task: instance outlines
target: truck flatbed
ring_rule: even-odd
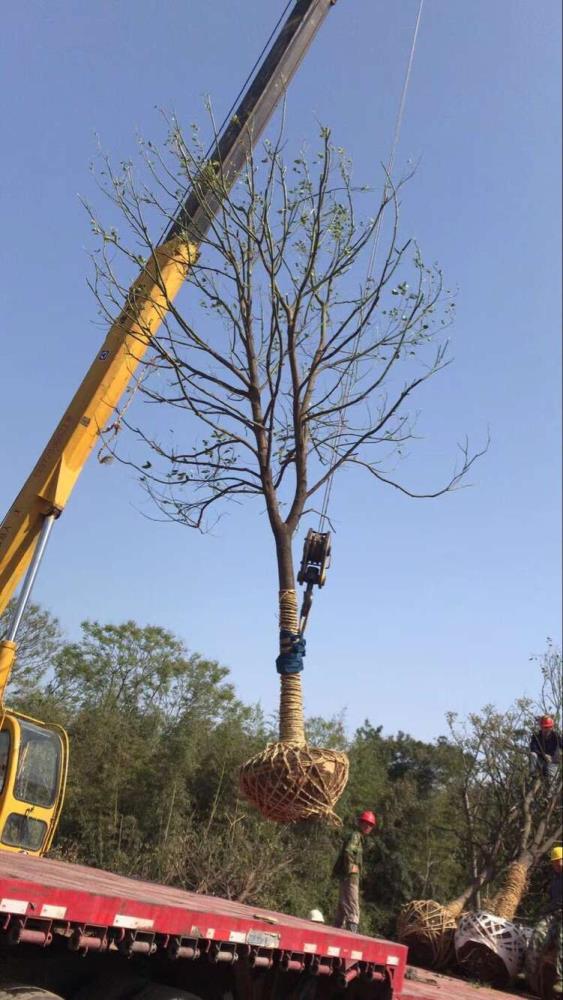
[[[532,996],[526,993],[510,994],[475,983],[419,969],[413,969],[409,967],[400,1000],[515,1000],[515,995],[523,1000]]]
[[[0,915],[4,932],[15,942],[47,946],[57,939],[68,937],[71,949],[98,952],[116,948],[130,954],[171,954],[176,958],[196,959],[206,953],[212,961],[236,963],[242,958],[257,967],[275,965],[292,972],[311,967],[320,975],[334,976],[344,986],[360,976],[391,983],[394,997],[401,996],[407,953],[405,946],[227,900],[126,877],[58,860],[6,853],[0,855]]]

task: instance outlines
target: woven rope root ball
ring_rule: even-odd
[[[454,934],[457,924],[456,914],[434,900],[414,900],[405,905],[401,910],[397,919],[397,933],[400,942],[409,945],[409,958],[419,965],[429,968],[444,968],[454,960]]]
[[[240,788],[245,797],[252,802],[265,818],[278,822],[290,823],[315,818],[321,818],[339,826],[341,822],[334,812],[334,807],[346,785],[348,777],[348,760],[345,754],[335,750],[314,747],[298,742],[278,742],[270,745],[243,765],[240,772]]]

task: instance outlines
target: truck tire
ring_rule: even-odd
[[[151,981],[133,974],[129,976],[115,975],[96,979],[81,988],[72,995],[72,1000],[116,1000],[202,1000],[197,995],[178,987],[166,985]],[[31,998],[28,1000],[41,1000],[40,996]],[[43,1000],[51,1000],[51,994]],[[0,1000],[9,1000],[5,998],[0,995]],[[21,1000],[29,999],[22,996]],[[20,1000],[19,996],[13,1000]],[[61,1000],[55,996],[54,1000]]]
[[[152,982],[150,982],[136,995],[135,1000],[202,1000],[199,996],[193,993],[174,986],[170,986]]]
[[[0,1000],[63,1000],[60,996],[40,987],[21,984],[0,984]]]

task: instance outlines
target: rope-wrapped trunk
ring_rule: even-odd
[[[303,712],[303,698],[301,674],[281,675],[279,729],[280,741],[304,744],[305,738]]]
[[[279,822],[293,822],[313,818],[322,818],[336,824],[341,824],[333,809],[346,785],[348,777],[348,760],[345,754],[339,751],[308,746],[305,739],[303,700],[300,666],[295,672],[281,672],[279,730],[279,741],[268,746],[241,767],[239,779],[242,794],[257,807],[264,817]],[[286,588],[279,593],[280,653],[278,660],[291,661],[296,644],[299,640],[299,621],[297,595],[294,589]]]
[[[489,911],[497,916],[511,921],[514,917],[527,888],[530,862],[514,861],[509,866],[502,886],[490,902]]]
[[[301,677],[301,673],[281,674],[279,726],[279,737],[281,742],[305,743],[303,697]],[[299,617],[297,597],[295,589],[280,590],[279,599],[280,654],[287,653],[290,643],[281,637],[287,634],[296,635],[299,629]]]

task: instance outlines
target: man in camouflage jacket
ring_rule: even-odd
[[[339,880],[339,899],[334,923],[334,927],[341,927],[351,931],[357,931],[360,918],[359,887],[363,861],[363,839],[372,832],[376,824],[376,816],[370,811],[364,811],[357,819],[357,829],[347,836],[343,842],[339,855],[333,869],[333,876]]]

